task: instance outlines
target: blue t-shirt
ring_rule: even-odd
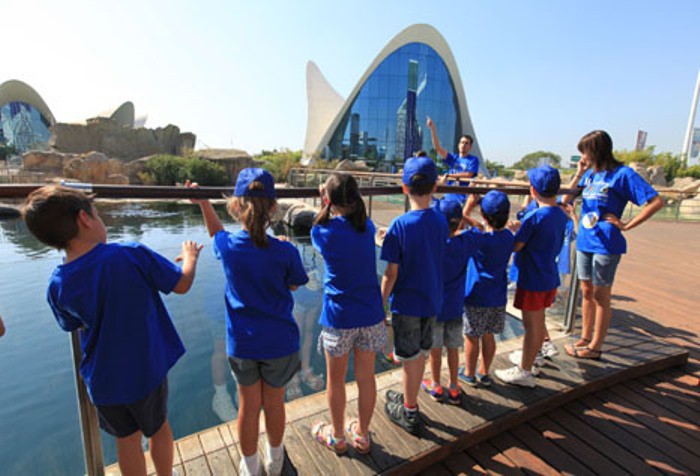
[[[325,224],[314,226],[311,231],[311,239],[314,246],[324,258],[325,268],[323,307],[319,321],[323,326],[344,329],[370,326],[381,322],[384,318],[380,287],[377,279],[376,262],[375,227],[371,220],[367,218],[365,232],[358,232],[345,217],[334,217]]]
[[[443,265],[446,244],[449,233],[446,217],[432,208],[410,211],[393,220],[387,232],[381,251],[380,258],[385,261],[398,264],[398,275],[390,297],[391,313],[420,317],[430,317],[439,315],[442,307],[444,274]]]
[[[611,213],[620,218],[628,201],[640,206],[658,195],[657,191],[628,166],[620,166],[614,170],[595,172],[592,168],[586,171],[577,186],[583,188],[581,217],[577,241],[577,250],[597,254],[621,254],[626,253],[626,241],[622,233],[614,224],[606,222],[603,218],[605,214]]]
[[[560,274],[567,274],[571,273],[571,262],[570,258],[571,250],[571,243],[575,238],[574,222],[570,217],[567,221],[564,236],[563,245],[559,255],[557,263],[558,265],[558,270]]]
[[[460,156],[449,152],[443,161],[449,168],[449,173],[454,174],[472,172],[476,176],[479,172],[479,158],[471,154],[465,157]],[[451,198],[456,199],[462,203],[466,200],[466,196],[463,194],[454,194],[450,193],[445,195],[445,198]],[[460,185],[459,181],[454,180],[450,180],[446,183],[449,185]],[[462,182],[461,185],[466,186],[470,184]]]
[[[221,260],[226,278],[227,352],[230,357],[258,360],[280,358],[299,351],[299,330],[293,315],[293,300],[289,286],[300,286],[309,282],[298,251],[291,243],[268,236],[269,247],[257,248],[247,232],[242,230],[232,233],[221,230],[214,237],[213,247],[216,258]]]
[[[461,319],[462,317],[464,302],[464,294],[467,266],[469,260],[475,250],[477,236],[469,230],[447,239],[444,260],[444,293],[442,309],[437,320],[441,322],[450,320]]]
[[[183,354],[185,350],[159,294],[171,292],[182,276],[180,268],[145,246],[135,243],[121,244],[99,244],[87,253],[75,260],[57,267],[50,279],[47,295],[48,301],[59,325],[65,332],[80,329],[82,355],[80,373],[86,383],[92,402],[98,405],[112,405],[133,403],[145,397],[161,383],[169,370]]]
[[[514,245],[514,237],[511,231],[506,229],[483,233],[476,229],[469,230],[477,238],[477,247],[469,268],[470,273],[465,291],[464,304],[471,307],[501,307],[506,305],[507,299],[507,269]]]
[[[517,288],[532,291],[549,291],[558,287],[560,282],[556,260],[562,248],[566,224],[568,217],[558,206],[544,206],[536,209],[525,216],[518,231],[515,236],[515,242],[525,243],[524,248],[515,254],[515,263],[518,269]]]

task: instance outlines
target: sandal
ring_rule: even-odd
[[[312,436],[320,443],[337,454],[340,455],[346,453],[347,449],[346,441],[344,436],[337,438],[332,435],[332,425],[322,421],[314,425],[311,431]]]
[[[580,348],[584,348],[588,347],[591,341],[590,339],[580,338],[579,340],[572,344],[574,348],[575,347]]]
[[[581,359],[596,360],[600,360],[602,356],[603,352],[602,350],[596,350],[589,347],[579,347],[573,346],[569,347],[568,344],[565,348],[566,351],[570,356]]]
[[[347,432],[350,437],[351,443],[356,451],[361,454],[366,454],[370,452],[371,448],[371,443],[370,432],[365,436],[360,436],[357,432],[359,425],[358,419],[352,419],[347,426]]]

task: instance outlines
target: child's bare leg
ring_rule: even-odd
[[[473,377],[475,374],[478,358],[480,346],[479,341],[479,337],[472,337],[465,334],[464,344],[465,342],[465,372],[467,376]]]
[[[585,342],[580,342],[580,344],[591,341],[593,337],[594,324],[596,319],[596,305],[594,299],[594,288],[590,280],[585,281],[581,281],[582,301],[582,324],[581,339]]]
[[[354,350],[355,360],[355,371],[359,394],[358,399],[359,429],[358,434],[361,436],[367,436],[376,401],[376,382],[374,370],[375,357],[375,353],[356,349]]]
[[[611,296],[611,286],[593,286],[593,298],[595,305],[595,318],[594,333],[589,346],[593,350],[601,350],[604,341],[606,337],[612,319]]]
[[[258,379],[257,383],[247,386],[238,385],[239,403],[239,411],[237,423],[237,430],[240,443],[240,449],[244,457],[256,455],[257,451],[260,412],[262,404],[262,381]]]
[[[412,408],[417,407],[417,398],[420,387],[422,377],[425,370],[425,357],[423,351],[421,350],[418,356],[412,360],[403,361],[403,379],[404,401],[405,406]]]
[[[327,398],[331,416],[333,436],[337,438],[344,436],[344,420],[346,404],[346,394],[345,379],[349,357],[349,353],[340,357],[333,357],[326,351],[327,381],[328,379],[327,392]]]
[[[285,396],[285,387],[274,387],[262,381],[262,403],[264,407],[265,424],[269,445],[272,447],[279,447],[282,443],[285,429],[286,417],[284,400]],[[257,446],[257,432],[254,439]]]
[[[117,453],[119,468],[122,475],[127,476],[137,475],[141,476],[146,474],[146,467],[145,458],[141,444],[142,433],[138,431],[126,437],[116,439]]]
[[[521,363],[521,368],[527,371],[531,371],[532,366],[538,352],[541,348],[544,341],[544,336],[545,326],[544,322],[545,316],[545,309],[534,311],[522,311],[523,322],[525,330]]]
[[[479,367],[479,373],[482,375],[488,375],[491,365],[495,356],[496,350],[496,343],[494,335],[491,333],[486,333],[481,337],[482,349],[482,359],[481,363]]]
[[[174,449],[173,433],[167,419],[159,430],[150,438],[149,443],[150,452],[156,471],[159,476],[171,476],[173,463]]]
[[[430,362],[431,376],[434,386],[439,386],[441,383],[441,378],[442,352],[442,348],[435,348],[430,350]]]
[[[449,385],[454,388],[454,387],[458,386],[458,380],[459,358],[459,348],[453,348],[453,349],[447,348],[447,358],[449,378]]]

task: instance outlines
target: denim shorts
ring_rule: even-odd
[[[433,330],[436,320],[435,316],[424,318],[413,316],[409,316],[398,314],[392,314],[392,327],[394,335],[394,354],[397,360],[402,361],[414,360],[420,356],[421,351],[426,352],[432,348],[433,334]]]
[[[327,352],[332,357],[340,357],[346,355],[353,349],[369,352],[383,352],[386,346],[387,336],[386,325],[383,320],[376,324],[363,327],[343,329],[338,329],[324,326],[318,340],[318,349],[319,353]]]
[[[284,387],[301,368],[301,364],[298,351],[294,353],[280,358],[259,360],[238,358],[236,357],[228,356],[229,364],[235,379],[240,386],[249,386],[254,384],[261,379],[270,386],[277,388]]]
[[[123,438],[140,430],[148,438],[152,437],[162,426],[167,418],[168,383],[166,377],[157,388],[142,399],[129,404],[105,405],[96,405],[100,427],[109,434],[118,438]]]
[[[433,336],[432,349],[438,349],[444,347],[448,349],[457,349],[463,346],[462,325],[462,319],[459,318],[446,321],[436,321],[433,330]]]
[[[576,253],[578,276],[581,281],[591,281],[592,285],[597,286],[612,286],[616,272],[616,270],[621,258],[621,254],[615,254],[605,255],[579,251],[577,249]]]

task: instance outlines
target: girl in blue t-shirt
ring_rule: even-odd
[[[598,359],[602,356],[602,347],[612,318],[611,292],[615,274],[621,255],[626,252],[626,241],[623,234],[646,221],[663,207],[663,201],[657,192],[631,168],[624,165],[614,158],[612,138],[604,131],[596,130],[583,136],[578,145],[581,156],[576,173],[568,187],[578,189],[582,197],[582,205],[577,238],[577,269],[582,291],[582,327],[581,338],[576,342],[565,347],[567,353],[577,358]],[[628,222],[623,222],[621,218],[626,206],[630,201],[639,206],[644,205],[640,213]]]
[[[283,440],[285,425],[285,386],[300,369],[299,348],[299,330],[292,313],[294,301],[290,292],[307,283],[308,279],[298,251],[291,243],[277,239],[266,233],[276,206],[274,181],[269,172],[259,168],[247,168],[239,173],[233,195],[227,202],[227,211],[235,219],[241,222],[241,230],[233,233],[225,231],[209,200],[191,200],[200,205],[209,234],[214,238],[213,248],[216,258],[221,260],[226,279],[225,303],[226,307],[228,361],[238,385],[239,407],[237,430],[243,458],[240,465],[242,473],[259,474],[261,468],[257,449],[258,443],[260,411],[264,409],[267,440],[265,468],[268,474],[280,475],[284,460]],[[187,187],[197,186],[188,182]]]
[[[312,435],[316,440],[336,453],[344,453],[347,449],[345,433],[350,437],[350,442],[358,453],[370,452],[370,435],[369,428],[376,400],[376,386],[374,370],[375,353],[383,351],[386,343],[386,331],[381,294],[376,269],[375,226],[368,217],[356,180],[350,174],[331,174],[320,190],[323,204],[311,232],[312,243],[324,258],[325,268],[323,307],[320,318],[323,329],[319,339],[319,350],[324,349],[327,367],[327,394],[332,423],[319,422],[312,427]],[[354,352],[354,367],[358,390],[358,419],[351,419],[344,428],[346,399],[345,382],[350,352]]]

